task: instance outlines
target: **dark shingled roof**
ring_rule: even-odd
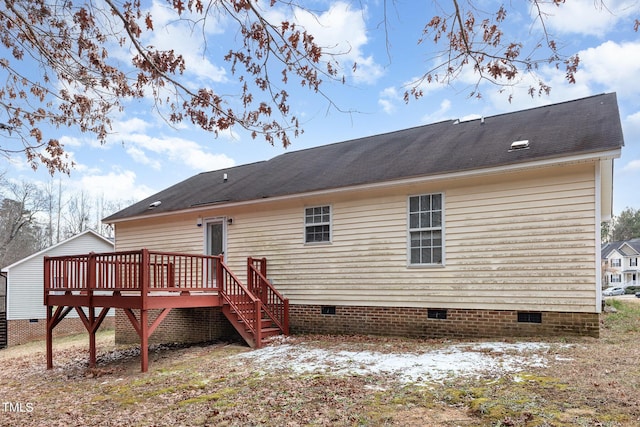
[[[632,256],[636,254],[640,254],[640,238],[636,238],[630,240],[609,242],[602,245],[601,254],[601,258],[604,259],[614,250],[616,250],[623,255],[628,256]],[[627,250],[627,251],[621,249],[625,246],[625,244],[629,246],[633,250],[631,251]]]
[[[106,218],[106,222],[145,215],[149,215],[229,202],[238,202],[410,178],[510,165],[526,162],[618,149],[624,145],[616,96],[612,93],[464,122],[448,121],[282,154],[270,160],[199,174],[179,183]],[[513,141],[528,140],[531,146],[527,149],[509,151]],[[156,201],[162,201],[159,206],[149,210],[149,205]],[[227,181],[222,180],[225,173],[228,177]]]

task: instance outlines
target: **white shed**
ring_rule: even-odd
[[[104,237],[92,230],[87,230],[79,234],[5,267],[2,271],[7,277],[6,290],[6,316],[8,331],[7,336],[9,345],[14,345],[42,337],[46,332],[46,308],[43,301],[44,257],[51,256],[74,255],[93,252],[97,253],[114,251],[114,242]],[[78,324],[69,332],[81,331],[82,325],[79,321],[77,313],[73,312],[68,315]],[[107,316],[114,316],[113,310]]]

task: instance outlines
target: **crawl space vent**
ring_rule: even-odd
[[[520,141],[515,141],[511,143],[510,150],[508,151],[513,151],[527,149],[530,147],[529,142],[528,140],[518,140]]]
[[[517,319],[519,323],[542,323],[542,313],[538,312],[518,312],[517,315],[518,319]]]

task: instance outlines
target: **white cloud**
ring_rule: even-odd
[[[384,69],[378,64],[372,56],[364,53],[364,47],[370,42],[367,34],[366,21],[367,9],[354,9],[348,2],[336,1],[326,11],[320,14],[315,14],[303,9],[296,8],[293,19],[297,24],[302,26],[314,36],[314,41],[328,53],[334,55],[340,63],[345,73],[351,70],[351,76],[355,81],[370,84],[378,80],[384,73]],[[273,12],[268,15],[274,17]],[[355,63],[355,69],[351,69]]]
[[[186,63],[186,73],[194,76],[201,81],[220,83],[227,80],[225,69],[212,63],[206,55],[207,43],[213,41],[206,38],[222,34],[222,26],[217,23],[215,14],[208,14],[204,21],[200,15],[192,15],[186,10],[179,19],[176,19],[176,12],[164,2],[155,0],[149,10],[153,19],[154,30],[151,36],[145,42],[161,50],[174,50],[182,55]]]
[[[597,36],[601,37],[608,32],[615,29],[618,24],[624,19],[638,14],[640,10],[637,0],[610,0],[603,2],[588,0],[570,0],[558,7],[549,2],[539,2],[545,18],[545,24],[550,32],[564,34],[577,34]],[[536,10],[532,7],[531,14],[537,14]]]
[[[640,42],[619,43],[608,41],[598,46],[580,52],[582,67],[575,76],[579,80],[584,79],[587,84],[594,83],[603,87],[608,91],[617,91],[621,97],[635,97],[640,94],[640,59]]]
[[[445,98],[441,102],[437,110],[433,112],[427,114],[422,117],[421,120],[424,123],[435,123],[444,120],[451,119],[450,115],[448,114],[451,109],[452,104],[450,100]]]
[[[403,96],[398,92],[397,88],[393,87],[388,87],[380,92],[379,97],[378,103],[382,108],[385,113],[390,114],[394,113],[397,109],[396,104],[403,102]]]
[[[147,165],[156,170],[161,170],[161,165],[160,161],[149,158],[143,150],[137,147],[133,146],[129,146],[126,150],[127,154],[136,162],[145,165]]]
[[[640,171],[640,159],[636,159],[631,161],[624,166],[622,170],[623,172]]]
[[[640,81],[637,77],[640,73],[640,42],[618,43],[611,41],[607,41],[595,47],[589,48],[579,52],[581,63],[576,76],[576,84],[566,82],[564,70],[549,66],[538,70],[538,76],[551,86],[551,93],[540,97],[536,95],[532,98],[527,94],[527,90],[530,86],[537,87],[536,76],[531,74],[523,74],[517,84],[507,88],[508,93],[499,93],[494,90],[485,92],[498,111],[511,111],[575,99],[605,92],[616,92],[620,100],[635,100],[640,94]],[[509,101],[508,94],[513,94],[513,99]],[[487,89],[486,85],[480,89]]]
[[[133,156],[134,160],[150,165],[157,169],[161,168],[155,164],[159,161],[151,159],[148,153],[153,153],[166,160],[185,165],[195,170],[202,171],[214,170],[234,166],[236,161],[224,154],[213,154],[206,151],[196,142],[177,137],[157,137],[140,134],[133,134],[126,136],[127,144],[132,144],[126,151]]]
[[[102,195],[107,200],[112,201],[135,200],[140,200],[152,194],[156,191],[143,184],[136,182],[136,173],[132,171],[127,170],[123,171],[113,171],[106,174],[84,175],[78,180],[72,182],[78,191],[82,190],[94,196]]]

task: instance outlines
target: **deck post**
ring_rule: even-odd
[[[262,347],[262,302],[258,299],[254,302],[254,306],[255,326],[256,324],[255,333],[255,344],[258,349]]]
[[[141,294],[142,306],[140,312],[140,318],[141,360],[141,372],[148,372],[148,350],[149,332],[148,321],[147,300],[150,284],[150,255],[147,248],[141,250],[141,269],[142,269],[140,278],[141,282]]]
[[[90,252],[88,257],[87,274],[87,284],[89,320],[87,327],[89,334],[89,368],[95,368],[96,364],[96,348],[95,329],[93,328],[95,321],[95,308],[93,304],[93,294],[96,287],[96,256],[94,252]]]
[[[289,301],[288,299],[284,299],[284,303],[283,324],[283,331],[284,335],[289,335]]]
[[[141,372],[148,372],[148,343],[149,339],[148,330],[148,313],[146,309],[141,309],[140,314],[140,325],[141,331],[140,335],[141,343]]]
[[[52,341],[53,337],[52,330],[53,330],[52,313],[53,307],[47,305],[46,309],[47,319],[46,351],[47,365],[47,369],[49,370],[53,368],[53,356]],[[45,260],[45,265],[47,264]]]
[[[89,323],[90,327],[88,328],[90,345],[89,364],[89,368],[95,368],[96,364],[96,329],[94,328],[95,320],[95,307],[91,306],[88,308],[89,312]]]
[[[216,281],[218,289],[222,292],[227,292],[227,289],[225,287],[223,272],[223,267],[222,265],[223,261],[223,257],[222,255],[216,260],[217,264],[215,272],[216,274]]]
[[[261,260],[260,267],[260,271],[262,275],[266,278],[267,274],[267,260],[264,256]]]
[[[45,255],[44,260],[44,304],[46,307],[46,325],[47,329],[46,340],[46,349],[47,369],[53,369],[52,334],[52,329],[51,325],[52,321],[52,307],[48,305],[48,300],[49,288],[51,287],[50,262],[49,257]]]

